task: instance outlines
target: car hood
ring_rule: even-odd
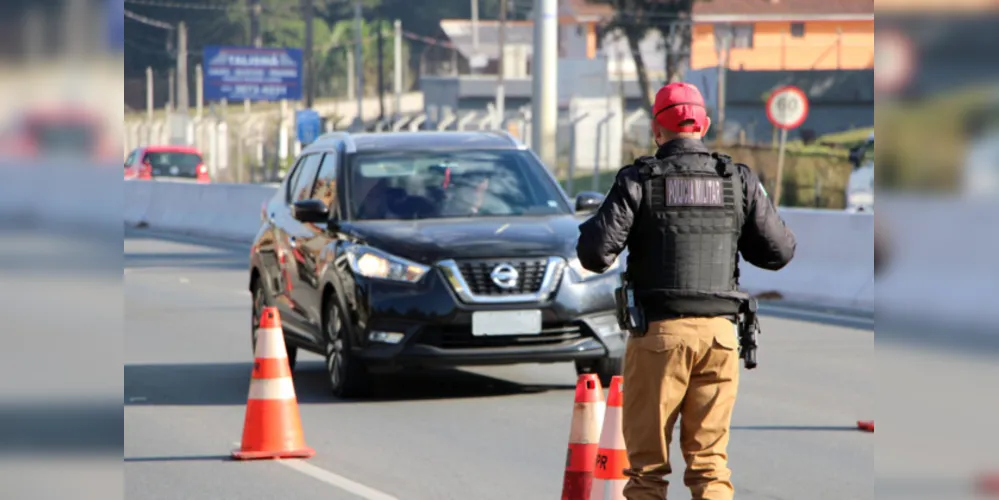
[[[341,229],[360,243],[364,243],[395,255],[428,265],[446,259],[560,256],[570,258],[575,255],[575,245],[578,238],[578,226],[586,218],[572,215],[560,216],[530,217],[495,217],[468,219],[432,219],[412,221],[369,221],[345,223]]]

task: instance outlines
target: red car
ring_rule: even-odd
[[[124,180],[151,180],[157,178],[166,178],[172,180],[206,183],[211,182],[207,167],[199,150],[193,147],[183,146],[145,146],[133,150],[125,161],[124,168]]]
[[[95,162],[114,161],[114,138],[109,135],[100,115],[92,110],[65,105],[56,107],[32,109],[23,114],[3,136],[0,140],[0,155],[9,158],[28,160],[62,157],[86,158]]]

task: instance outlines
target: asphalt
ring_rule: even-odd
[[[240,438],[252,359],[250,347],[247,245],[167,236],[129,229],[124,241],[124,472],[127,499],[307,499],[548,500],[559,497],[573,400],[574,371],[570,364],[530,365],[403,374],[382,378],[376,398],[368,401],[339,401],[328,393],[320,357],[302,353],[294,378],[307,443],[318,451],[310,461],[233,462],[227,457]],[[869,499],[875,496],[874,435],[855,430],[857,420],[872,419],[875,408],[875,358],[873,322],[779,311],[763,316],[759,368],[743,372],[729,452],[738,499]],[[669,499],[690,499],[682,484],[683,461],[674,443],[674,471]]]

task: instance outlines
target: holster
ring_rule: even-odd
[[[743,303],[740,317],[739,328],[740,357],[744,362],[745,369],[754,369],[757,365],[756,354],[757,346],[757,337],[760,333],[760,329],[757,314],[758,305],[755,298],[750,297]]]
[[[622,281],[621,286],[615,289],[616,316],[620,327],[623,331],[627,331],[631,336],[638,337],[642,337],[647,333],[648,325],[644,311],[640,303],[636,300],[634,287],[628,278],[626,273],[621,273],[621,279]]]

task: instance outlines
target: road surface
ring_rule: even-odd
[[[294,379],[307,443],[318,451],[309,461],[232,462],[227,457],[240,438],[252,360],[249,331],[248,245],[205,241],[128,230],[125,237],[124,464],[127,499],[250,499],[550,500],[559,497],[572,407],[575,375],[571,364],[529,365],[408,374],[383,378],[377,399],[361,402],[338,401],[328,393],[321,357],[301,353]],[[874,418],[874,338],[871,321],[787,312],[763,317],[759,369],[743,373],[729,450],[738,499],[859,500],[874,498],[874,435],[855,430],[856,420]],[[690,499],[682,484],[683,462],[674,444],[674,476],[669,499]]]

